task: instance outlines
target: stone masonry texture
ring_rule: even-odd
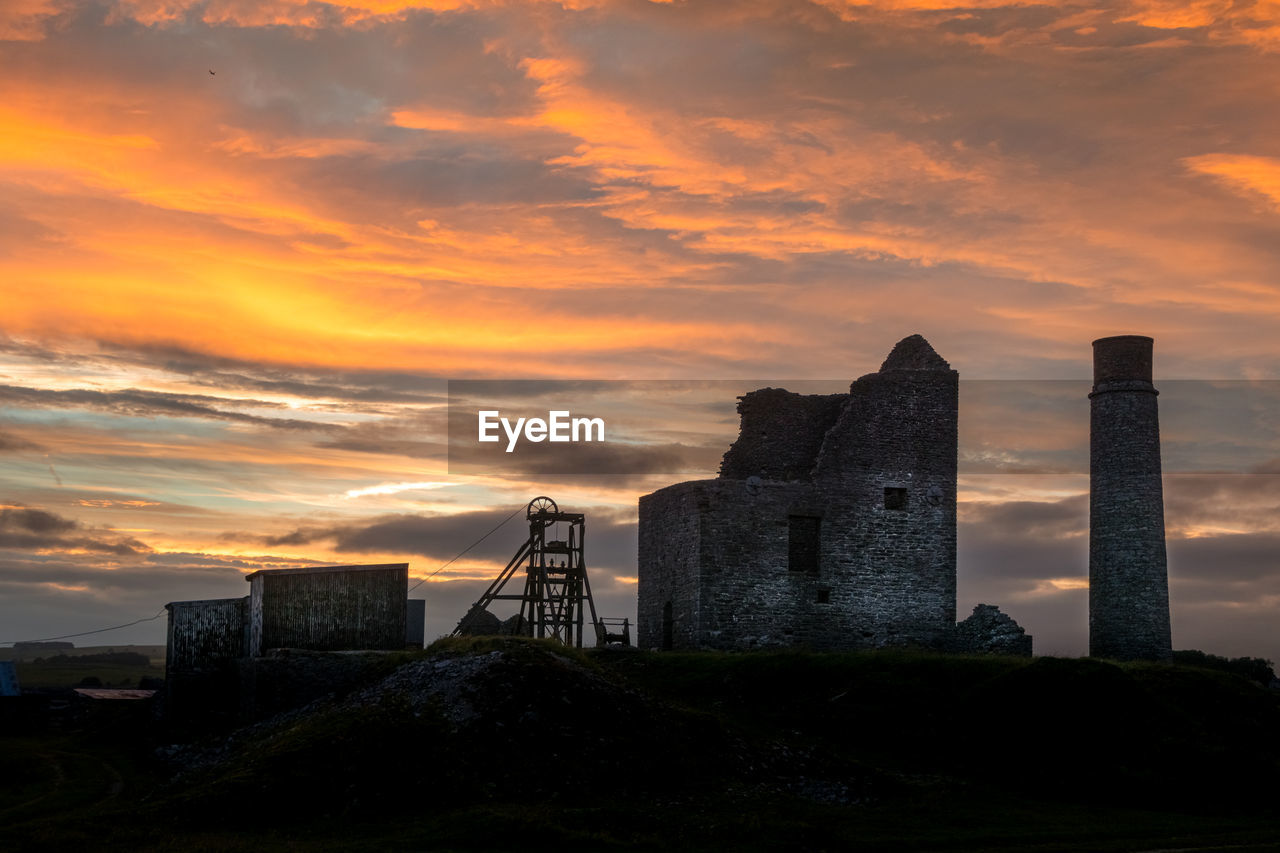
[[[1152,338],[1139,336],[1121,336],[1094,340],[1094,384],[1091,399],[1091,444],[1089,602],[1090,656],[1118,659],[1170,660],[1172,656],[1163,509],[1157,393],[1152,383]]]
[[[950,652],[972,654],[999,654],[1031,657],[1033,638],[1009,616],[1001,612],[997,606],[979,603],[970,616],[957,625],[954,632],[943,642],[943,649]]]
[[[732,649],[802,646],[817,649],[845,649],[908,645],[942,646],[956,627],[956,499],[958,431],[958,376],[921,336],[914,335],[899,342],[877,372],[854,380],[847,395],[800,395],[769,387],[740,397],[741,431],[724,458],[718,479],[679,483],[640,498],[638,639],[641,648]]]

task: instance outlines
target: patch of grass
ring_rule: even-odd
[[[521,661],[532,662],[549,655],[566,658],[588,667],[595,668],[595,650],[586,650],[569,647],[551,639],[540,639],[521,637],[483,635],[479,636],[447,636],[439,638],[427,646],[425,653],[432,656],[440,655],[453,657],[484,654],[495,651],[506,653]]]

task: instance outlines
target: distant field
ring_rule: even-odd
[[[16,667],[20,685],[25,688],[58,688],[79,686],[85,678],[97,678],[103,687],[137,687],[141,678],[163,678],[165,645],[116,645],[112,646],[80,647],[72,649],[51,651],[41,656],[42,662],[31,660],[19,660]],[[87,655],[98,655],[122,652],[144,655],[149,659],[148,665],[92,661],[75,661]],[[0,660],[13,660],[15,651],[11,648],[0,649]],[[51,662],[49,658],[64,656],[73,660]]]
[[[133,652],[147,655],[155,663],[163,664],[166,652],[166,645],[131,645],[87,646],[70,649],[54,651],[38,655],[44,657],[58,655],[77,656],[87,654],[96,654],[114,652]],[[10,647],[2,647],[0,651],[0,660],[14,660],[14,649]]]

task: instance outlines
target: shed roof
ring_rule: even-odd
[[[345,572],[355,572],[398,569],[408,570],[409,563],[400,564],[350,565],[293,568],[285,569],[265,569],[256,571],[245,576],[246,582],[259,575],[267,576],[289,574],[315,574]]]
[[[75,693],[90,699],[99,700],[139,700],[152,698],[156,691],[149,689],[102,688],[74,688]]]
[[[179,601],[170,602],[164,605],[166,609],[171,609],[175,607],[190,607],[210,605],[223,605],[232,602],[238,602],[247,600],[248,596],[233,598],[211,599]]]

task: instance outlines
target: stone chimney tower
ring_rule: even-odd
[[[1090,562],[1089,566],[1090,656],[1118,659],[1170,660],[1172,656],[1156,388],[1152,385],[1152,337],[1129,335],[1094,340],[1094,383],[1091,395]]]

